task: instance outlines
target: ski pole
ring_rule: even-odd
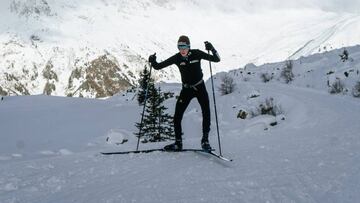
[[[218,141],[219,147],[219,151],[221,157],[222,155],[221,144],[219,130],[218,120],[217,111],[215,95],[214,85],[213,78],[211,62],[209,59],[210,72],[211,76],[212,90],[213,94],[213,98],[215,113],[216,124],[217,130]],[[210,52],[208,49],[208,53],[210,56]]]
[[[138,151],[139,147],[140,140],[142,128],[143,126],[143,122],[145,111],[147,99],[148,97],[149,83],[151,75],[152,67],[150,63],[150,68],[148,80],[146,86],[145,96],[144,101],[143,109],[141,119],[138,138],[137,144],[136,151]]]

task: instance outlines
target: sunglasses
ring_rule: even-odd
[[[188,45],[178,45],[178,49],[181,50],[190,49],[190,46]]]

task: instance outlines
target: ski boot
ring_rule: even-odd
[[[181,151],[182,149],[182,142],[181,140],[177,140],[172,144],[166,145],[164,148],[164,150],[169,151]]]
[[[203,150],[207,151],[211,151],[212,149],[209,143],[208,138],[209,137],[203,136],[202,140],[201,141],[201,146]]]

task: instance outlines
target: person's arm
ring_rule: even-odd
[[[206,50],[210,50],[212,53],[212,55],[206,53],[200,50],[199,49],[199,53],[202,60],[203,59],[214,62],[220,62],[220,57],[218,53],[211,43],[209,42],[205,42],[205,46]]]
[[[156,54],[149,56],[149,61],[151,64],[151,65],[155,70],[159,70],[168,66],[172,65],[176,63],[176,54],[172,56],[164,61],[159,63],[156,60]]]

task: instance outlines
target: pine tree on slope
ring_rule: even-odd
[[[136,126],[139,130],[141,127],[141,133],[134,133],[138,136],[140,135],[143,143],[164,141],[164,140],[174,138],[173,121],[173,117],[166,113],[167,108],[162,104],[166,100],[165,93],[161,93],[160,87],[158,92],[156,89],[153,80],[150,80],[148,90],[148,97],[145,108],[145,113],[142,126],[141,123],[136,123]]]

